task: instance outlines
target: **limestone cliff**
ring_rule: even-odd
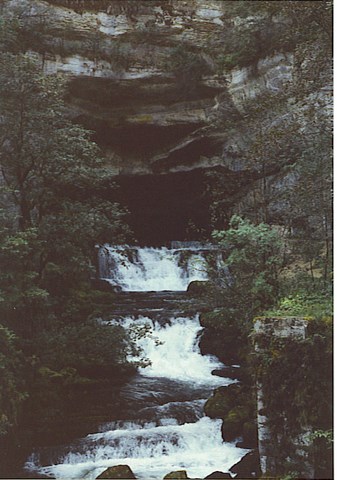
[[[253,99],[266,90],[274,91],[280,89],[291,79],[293,58],[291,54],[278,54],[258,60],[252,75],[252,66],[225,71],[215,65],[216,52],[205,48],[213,38],[221,38],[228,22],[227,2],[194,0],[184,1],[79,1],[73,0],[44,2],[39,0],[8,0],[3,8],[7,15],[19,15],[29,36],[27,50],[37,53],[46,73],[66,73],[69,77],[69,102],[72,117],[97,132],[96,138],[116,168],[116,172],[137,174],[157,172],[164,173],[225,164],[227,160],[221,155],[224,142],[234,150],[242,143],[242,132],[228,132],[222,128],[214,128],[213,121],[219,114],[233,116],[243,109],[247,99]],[[187,78],[182,78],[175,62],[188,61],[188,55],[199,63],[200,72],[196,72],[192,65]]]
[[[149,184],[147,175],[161,177],[158,181],[164,191],[181,182],[197,183],[200,193],[203,188],[203,177],[198,172],[188,177],[178,177],[183,172],[197,172],[218,168],[227,175],[228,195],[233,196],[236,189],[261,177],[260,171],[247,163],[246,155],[254,138],[256,123],[286,122],[289,117],[303,107],[289,97],[281,109],[274,108],[273,100],[264,117],[251,118],[250,113],[263,98],[277,96],[298,81],[297,72],[305,65],[309,71],[316,60],[314,53],[311,58],[294,56],[295,45],[282,34],[289,22],[277,11],[252,10],[252,2],[238,2],[214,0],[48,0],[4,0],[1,9],[4,18],[18,18],[24,50],[39,60],[45,73],[66,75],[68,82],[67,100],[70,117],[94,131],[94,138],[102,148],[110,165],[127,190],[133,188],[127,178],[140,175],[139,187],[143,192]],[[330,102],[329,75],[322,76],[325,64],[317,75],[322,77],[307,93],[313,103],[319,98],[326,106]],[[262,175],[274,175],[270,180],[277,190],[292,181],[274,167]],[[189,219],[200,226],[190,207],[183,207],[185,229]],[[170,196],[180,195],[180,204],[185,206],[190,201],[175,190]],[[129,209],[137,208],[138,200],[127,198]],[[159,211],[154,214],[152,204],[148,219],[161,215]],[[195,198],[194,211],[202,204],[200,198]],[[249,196],[249,187],[242,190],[242,197]],[[143,201],[142,210],[146,212],[147,208]]]

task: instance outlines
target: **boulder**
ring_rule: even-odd
[[[205,414],[211,418],[225,418],[229,411],[237,405],[241,389],[241,386],[237,384],[232,384],[227,387],[220,387],[214,390],[213,396],[209,398],[205,404],[204,409]]]
[[[209,281],[191,281],[188,286],[187,291],[190,296],[194,296],[198,297],[200,296],[207,295],[208,294],[210,290],[211,284]]]
[[[166,475],[165,474],[164,480],[168,479],[177,480],[184,479],[188,479],[188,478],[186,470],[178,470],[180,471],[175,471],[171,472]]]
[[[241,479],[260,478],[261,474],[260,464],[259,460],[259,456],[256,450],[255,450],[246,454],[240,461],[230,468],[230,472],[236,475],[235,479]]]
[[[238,319],[233,313],[222,309],[216,309],[216,310],[205,312],[200,315],[200,323],[204,330],[200,342],[200,349],[202,354],[212,354],[217,356],[222,363],[227,364],[240,364],[244,363],[243,348],[245,344],[239,324]]]
[[[116,466],[110,467],[97,477],[97,479],[129,479],[136,479],[135,475],[134,474],[128,465],[118,465]]]
[[[225,473],[220,471],[216,471],[205,477],[205,479],[230,479],[232,478],[230,474],[229,473]]]
[[[222,436],[223,440],[227,442],[232,442],[237,438],[243,436],[244,424],[248,421],[249,417],[249,410],[246,406],[238,405],[230,410],[227,414],[223,419],[222,428]]]

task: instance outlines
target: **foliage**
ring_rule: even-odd
[[[272,55],[278,52],[293,52],[300,45],[309,42],[321,40],[327,44],[331,43],[332,23],[332,3],[326,0],[318,2],[310,1],[248,1],[240,0],[238,1],[225,1],[223,7],[224,13],[222,19],[224,23],[224,27],[220,35],[211,37],[208,44],[208,50],[214,57],[220,73],[235,67],[256,67],[257,62],[262,58]]]
[[[278,276],[281,263],[280,252],[282,244],[277,231],[267,224],[254,225],[250,222],[234,214],[230,222],[230,228],[225,231],[213,231],[213,237],[226,252],[225,264],[229,270],[224,293],[231,305],[237,303],[241,311],[245,311],[245,317],[251,317],[254,311],[273,304],[278,294],[279,285]]]
[[[68,120],[63,100],[64,86],[60,77],[46,77],[41,73],[40,66],[28,55],[1,54],[0,59],[0,95],[2,110],[0,129],[0,160],[2,180],[0,195],[1,208],[0,247],[0,312],[5,326],[2,330],[4,349],[9,359],[1,360],[7,372],[1,381],[0,393],[4,434],[17,422],[26,389],[31,396],[26,405],[51,403],[47,410],[52,412],[54,399],[57,403],[70,385],[85,383],[98,368],[98,375],[105,376],[134,370],[128,365],[127,352],[134,349],[133,342],[123,329],[105,327],[92,321],[87,324],[86,319],[95,312],[105,311],[112,298],[106,299],[103,294],[89,292],[89,278],[95,274],[95,245],[109,241],[114,238],[116,242],[124,241],[127,230],[123,222],[124,210],[112,199],[103,201],[101,195],[114,189],[111,172],[106,166],[98,148],[90,139],[91,134]],[[25,371],[27,382],[23,380],[20,352],[16,351],[12,334],[7,327],[15,331],[24,355],[31,360]],[[46,390],[51,392],[43,399],[43,394]],[[60,392],[55,393],[56,384]]]
[[[328,429],[330,430],[315,430],[310,434],[310,438],[312,441],[318,439],[322,438],[326,439],[331,445],[333,442],[333,433],[332,429]]]
[[[41,333],[37,338],[38,348],[37,353],[43,360],[43,366],[54,371],[60,371],[66,368],[70,368],[74,369],[82,375],[89,374],[95,366],[99,376],[99,367],[114,368],[118,365],[124,365],[128,362],[126,358],[131,348],[131,343],[124,328],[117,326],[106,325],[98,323],[94,320],[62,326],[59,326],[56,321],[51,328]]]
[[[172,72],[175,77],[178,86],[182,94],[187,97],[195,91],[202,77],[210,72],[210,67],[205,60],[202,55],[189,51],[182,45],[171,50],[164,66],[166,70]]]
[[[25,298],[24,306],[33,299],[44,303],[50,294],[54,297],[67,295],[67,291],[77,282],[87,281],[92,271],[89,259],[94,260],[95,243],[103,243],[114,237],[118,241],[124,239],[123,211],[115,202],[98,199],[98,192],[112,187],[111,172],[105,166],[97,146],[90,140],[88,132],[66,119],[62,96],[62,86],[57,78],[46,78],[42,76],[37,65],[27,56],[3,55],[0,60],[2,64],[0,93],[3,107],[3,119],[0,129],[0,140],[3,146],[0,156],[4,185],[2,197],[6,224],[1,232],[2,244],[0,251],[0,261],[3,265],[2,288],[10,292],[8,311],[19,295]],[[36,313],[36,308],[28,317],[31,322]],[[88,196],[88,190],[92,190],[92,195]]]
[[[23,402],[27,396],[26,389],[24,382],[24,360],[22,352],[18,348],[17,343],[17,339],[11,331],[2,325],[0,325],[0,414],[0,437],[8,433],[9,429],[16,426]]]
[[[277,306],[270,310],[264,313],[268,316],[303,316],[319,320],[323,320],[327,322],[332,321],[332,298],[330,292],[319,292],[311,293],[307,291],[298,291],[286,297],[281,298]]]

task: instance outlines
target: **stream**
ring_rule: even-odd
[[[247,450],[235,447],[235,443],[223,442],[221,434],[221,420],[213,420],[203,415],[203,406],[215,387],[231,385],[233,380],[212,375],[212,370],[220,368],[224,365],[214,356],[200,354],[199,342],[202,331],[198,314],[182,315],[176,305],[186,297],[186,289],[191,280],[207,280],[206,259],[209,250],[193,245],[160,248],[114,247],[106,245],[99,252],[100,276],[121,289],[110,322],[122,324],[126,328],[148,325],[147,334],[137,341],[151,365],[139,369],[138,373],[120,389],[123,405],[119,420],[100,425],[95,432],[70,444],[59,447],[40,449],[32,453],[24,466],[27,470],[59,479],[94,479],[110,466],[128,464],[138,479],[162,479],[167,473],[177,470],[186,470],[189,477],[203,478],[215,471],[226,472],[246,454]]]

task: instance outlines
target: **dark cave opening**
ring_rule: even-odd
[[[129,209],[128,222],[134,233],[135,238],[139,244],[157,246],[166,244],[174,240],[186,241],[191,240],[204,240],[209,234],[211,230],[209,207],[210,199],[206,192],[205,175],[205,169],[197,169],[189,171],[157,175],[153,174],[145,175],[127,175],[119,176],[117,180],[119,187],[117,194],[119,202]]]

